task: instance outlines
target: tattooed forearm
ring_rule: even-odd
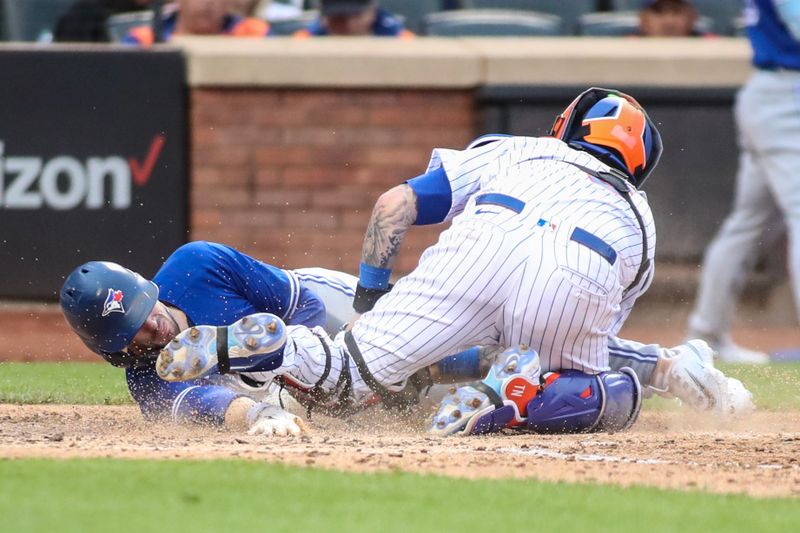
[[[375,206],[367,229],[362,250],[362,261],[367,264],[382,268],[391,268],[406,232],[416,219],[417,213],[416,195],[409,185],[403,184],[388,191],[381,196]]]

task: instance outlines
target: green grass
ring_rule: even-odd
[[[461,480],[401,473],[363,475],[239,461],[140,461],[102,460],[0,460],[0,511],[3,532],[84,532],[213,531],[372,532],[573,531],[656,532],[795,531],[800,519],[800,505],[789,499],[758,500],[744,497],[593,485],[540,483],[530,480]]]
[[[0,363],[0,402],[5,403],[117,404],[125,404],[131,402],[122,370],[102,363]],[[728,375],[741,379],[753,393],[757,404],[761,408],[775,410],[800,410],[800,363],[782,363],[763,366],[741,365],[720,365],[721,369]],[[645,409],[668,410],[676,408],[674,402],[655,398],[645,403]]]
[[[0,403],[13,403],[36,404],[46,403],[65,404],[126,404],[132,401],[125,382],[125,374],[123,370],[106,364],[94,363],[0,363]]]
[[[778,410],[800,410],[800,363],[778,363],[764,366],[742,365],[719,365],[721,370],[729,376],[740,379],[754,395],[755,400],[759,408]]]

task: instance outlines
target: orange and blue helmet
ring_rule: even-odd
[[[631,183],[639,189],[659,162],[663,148],[660,133],[641,105],[631,96],[616,90],[593,87],[580,94],[556,120],[550,134],[568,144],[575,149],[586,151],[610,166],[623,172]]]

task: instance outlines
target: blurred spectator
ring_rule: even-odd
[[[112,15],[118,13],[143,10],[149,7],[151,0],[77,0],[59,19],[53,31],[53,37],[55,41],[64,42],[105,42],[110,41],[106,25],[108,18]]]
[[[304,0],[261,0],[256,8],[256,16],[271,21],[292,19],[298,17],[302,14],[304,7]]]
[[[730,331],[736,305],[748,273],[752,270],[762,250],[774,239],[766,238],[771,232],[780,232],[784,223],[789,235],[789,268],[792,279],[796,308],[800,311],[800,166],[800,0],[749,0],[745,12],[747,34],[754,52],[753,61],[756,70],[737,95],[735,117],[739,135],[740,161],[737,175],[733,209],[706,252],[695,307],[689,321],[689,337],[706,339],[723,361],[746,363],[765,363],[769,361],[767,354],[740,347],[732,341]]]
[[[253,37],[266,36],[269,32],[269,26],[265,21],[255,18],[245,18],[229,13],[229,0],[177,0],[175,4],[177,8],[166,13],[163,22],[164,41],[169,41],[172,36],[180,34],[189,35],[228,35],[236,37]],[[152,26],[147,25],[133,28],[123,40],[123,43],[149,46],[155,41]]]
[[[695,29],[698,16],[697,10],[689,0],[644,0],[639,15],[639,35],[649,37],[680,37],[699,36],[704,35]]]
[[[405,29],[400,19],[378,6],[377,0],[320,0],[320,17],[308,27],[295,33],[295,37],[325,36],[329,35],[340,36],[387,36],[405,38],[411,38],[415,34]]]
[[[243,18],[256,17],[257,15],[259,4],[263,3],[262,0],[228,0],[228,8],[227,12],[232,15],[235,15]]]

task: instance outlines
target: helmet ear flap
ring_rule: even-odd
[[[563,127],[566,121],[565,114],[562,113],[556,117],[554,124],[550,130],[548,135],[560,139],[563,132]]]

